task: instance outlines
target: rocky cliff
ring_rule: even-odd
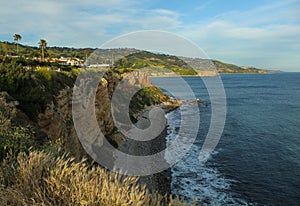
[[[175,100],[171,100],[158,89],[150,85],[150,79],[143,73],[134,72],[129,75],[120,77],[120,75],[113,73],[109,73],[102,78],[98,86],[95,99],[95,111],[98,124],[101,130],[110,143],[115,147],[118,148],[122,145],[130,143],[130,142],[115,126],[111,111],[111,98],[115,88],[123,78],[123,85],[125,80],[126,84],[142,86],[150,86],[150,93],[148,90],[141,92],[134,96],[134,98],[131,110],[134,119],[138,117],[141,111],[146,107],[153,104],[158,104],[162,103],[163,108],[169,110],[178,106]],[[65,150],[69,152],[78,160],[84,157],[90,159],[83,148],[77,136],[74,126],[72,116],[72,96],[73,88],[67,87],[62,89],[52,102],[48,104],[45,111],[38,116],[38,125],[39,129],[48,135],[49,140],[58,143]],[[169,171],[166,171],[160,174],[157,174],[142,178],[142,182],[147,184],[148,188],[152,190],[157,190],[163,193],[170,193],[170,186]],[[165,132],[160,135],[158,143],[145,144],[141,146],[150,153],[154,153],[165,148]],[[140,153],[140,147],[135,144],[131,148],[131,152],[138,154]]]
[[[75,130],[72,117],[72,96],[73,88],[67,87],[59,92],[59,95],[55,97],[55,102],[51,102],[43,113],[39,114],[38,123],[40,130],[44,132],[48,135],[49,139],[55,142],[59,142],[63,148],[72,154],[78,160],[82,158],[87,156],[80,143]],[[112,89],[111,90],[111,85],[115,84],[120,80],[114,76],[106,77],[101,80],[96,93],[95,102],[96,107],[95,108],[96,115],[99,127],[103,132],[105,136],[110,137],[114,130],[114,125],[112,117],[110,111],[110,97]]]

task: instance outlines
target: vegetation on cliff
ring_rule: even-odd
[[[83,155],[84,150],[80,149],[80,144],[74,132],[70,110],[70,104],[72,88],[79,70],[70,69],[70,71],[56,71],[50,65],[35,65],[31,62],[20,58],[7,59],[0,64],[0,202],[5,205],[167,205],[183,205],[180,200],[161,195],[156,192],[151,192],[138,182],[138,178],[126,177],[112,173],[94,165],[88,160],[79,160]],[[108,103],[114,88],[122,78],[120,74],[109,72],[104,77],[104,81],[99,86],[99,92],[96,101],[101,105],[98,109],[99,126],[103,128],[107,135],[114,135],[115,131],[113,125],[107,124],[110,118],[106,111],[110,111]],[[160,103],[168,98],[156,87],[144,87],[133,99],[131,106],[132,114],[141,110],[146,106]],[[76,157],[76,152],[81,153]]]
[[[43,112],[48,104],[52,101],[54,101],[54,97],[58,94],[59,91],[67,86],[71,87],[73,85],[76,75],[72,72],[58,72],[52,69],[41,64],[41,66],[36,66],[36,69],[32,69],[31,67],[36,65],[30,61],[20,58],[16,58],[14,59],[5,59],[0,65],[0,90],[8,92],[12,97],[19,101],[19,108],[27,114],[31,119],[36,120],[39,113]]]
[[[15,58],[11,59],[6,59],[0,63],[0,91],[4,91],[8,93],[9,96],[17,102],[16,108],[23,112],[32,121],[40,127],[43,127],[46,118],[53,120],[56,117],[49,115],[43,113],[57,113],[64,114],[61,124],[67,120],[65,119],[72,119],[70,107],[68,106],[72,100],[72,89],[79,71],[78,69],[74,68],[70,69],[70,71],[59,71],[55,70],[50,66],[44,66],[43,62],[38,66],[37,66],[29,60],[28,61],[22,58]],[[142,110],[147,106],[161,103],[168,100],[168,97],[158,88],[151,85],[149,79],[145,76],[132,77],[136,82],[130,82],[134,84],[140,84],[147,83],[146,87],[140,90],[132,99],[130,105],[130,113],[131,117]],[[104,86],[100,84],[96,99],[100,101],[95,103],[100,104],[99,117],[101,119],[113,119],[107,114],[110,108],[109,102],[116,85],[124,78],[119,74],[109,71],[103,77],[105,82]],[[99,120],[109,135],[114,129],[111,128],[107,130],[106,125],[107,127],[108,122]],[[90,71],[95,74],[91,76],[100,75],[97,71]],[[56,123],[57,124],[61,123],[57,118]],[[66,107],[65,109],[59,107]],[[49,122],[45,124],[49,125]]]

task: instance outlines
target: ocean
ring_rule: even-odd
[[[207,162],[201,162],[198,157],[209,128],[211,117],[211,105],[210,98],[202,78],[198,77],[182,77],[192,90],[196,97],[205,102],[199,106],[200,124],[195,141],[185,157],[171,167],[172,175],[171,189],[173,193],[182,196],[188,201],[194,200],[205,205],[300,205],[300,73],[276,73],[272,74],[227,74],[221,75],[226,95],[227,111],[225,126],[220,141]],[[194,113],[188,108],[194,108],[196,102],[189,102],[182,107],[166,115],[168,122],[168,128],[167,143],[169,144],[178,136],[180,127],[184,124],[193,124]],[[169,95],[168,91],[163,89],[167,85],[177,91],[176,95],[186,99],[186,93],[179,83],[180,77],[160,77],[151,79],[152,83],[160,87]],[[189,122],[182,122],[181,115],[191,115]],[[192,138],[187,131],[181,138]]]

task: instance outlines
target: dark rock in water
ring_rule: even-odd
[[[205,102],[200,99],[196,99],[194,100],[181,100],[179,101],[181,105],[184,104],[191,103],[202,104]]]
[[[185,177],[189,177],[196,178],[197,177],[197,173],[195,172],[191,172],[184,174],[187,176]]]
[[[211,200],[207,197],[201,201],[203,201],[203,203],[208,204],[210,204]]]
[[[173,171],[177,171],[175,172],[179,171],[178,168],[174,167],[173,170]]]
[[[195,102],[199,104],[202,104],[204,102],[202,100],[198,99],[196,99]]]

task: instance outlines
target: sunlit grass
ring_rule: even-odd
[[[145,185],[139,185],[137,177],[124,176],[119,174],[110,172],[97,166],[90,166],[83,160],[80,162],[75,162],[74,159],[64,155],[56,157],[52,153],[38,152],[31,152],[28,154],[20,153],[17,158],[13,160],[9,158],[2,163],[2,167],[10,171],[10,175],[4,178],[11,178],[11,184],[0,187],[0,202],[4,205],[84,205],[105,205],[109,206],[116,205],[142,205],[187,205],[177,198],[173,199],[169,196],[156,193],[151,193],[147,190]],[[3,170],[2,168],[1,178],[3,182]]]

